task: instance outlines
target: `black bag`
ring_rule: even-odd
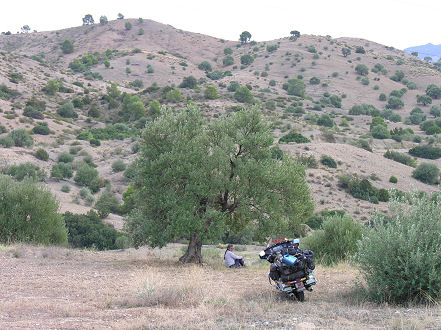
[[[271,264],[270,268],[269,277],[273,280],[275,281],[279,279],[280,278],[280,274],[279,270],[277,266],[273,264]]]
[[[283,282],[287,282],[295,280],[299,278],[305,277],[306,275],[306,273],[302,270],[295,272],[288,275],[283,274],[280,276],[280,280]]]

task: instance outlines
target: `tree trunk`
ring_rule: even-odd
[[[191,237],[186,253],[179,259],[180,262],[187,263],[197,263],[201,264],[202,262],[202,256],[201,252],[202,246],[202,241],[196,236],[198,235],[195,235]]]

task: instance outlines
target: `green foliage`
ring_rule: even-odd
[[[431,159],[437,159],[441,158],[441,148],[428,145],[424,145],[422,146],[416,146],[412,148],[409,150],[409,154],[413,155],[413,156],[422,158]]]
[[[67,231],[62,216],[57,213],[59,204],[48,188],[35,183],[30,179],[25,179],[19,183],[13,181],[12,178],[5,176],[0,176],[0,241],[4,243],[23,242],[42,244],[52,244],[63,245],[67,243]]]
[[[48,152],[44,149],[42,148],[38,148],[35,153],[35,157],[40,160],[45,161],[47,161],[49,158]]]
[[[285,135],[281,138],[279,139],[279,143],[288,143],[292,142],[299,143],[309,143],[310,141],[309,139],[304,136],[300,133],[298,133],[293,131]]]
[[[83,19],[82,17],[83,25],[83,26],[88,25],[92,25],[94,24],[94,20],[92,15],[91,14],[87,14],[86,14]]]
[[[32,130],[32,132],[35,134],[44,135],[48,135],[50,134],[50,130],[47,123],[45,122],[39,122]]]
[[[69,184],[65,184],[61,187],[61,191],[65,193],[69,193],[71,190],[71,186]]]
[[[137,129],[129,129],[125,124],[121,123],[116,123],[118,124],[109,125],[104,128],[93,128],[89,130],[81,132],[77,137],[78,140],[89,140],[93,139],[104,140],[115,140],[113,139],[122,140],[125,138],[133,136],[137,133]]]
[[[404,106],[404,102],[399,98],[395,96],[391,96],[388,101],[387,105],[385,106],[389,109],[399,109],[403,107]]]
[[[326,155],[322,155],[320,159],[320,163],[330,168],[337,168],[337,162],[330,156]]]
[[[288,95],[292,95],[302,97],[304,97],[306,87],[304,83],[301,79],[290,79],[286,82],[288,83],[283,84],[282,88],[288,92]]]
[[[72,164],[63,163],[59,163],[57,164],[52,165],[51,173],[51,177],[53,178],[60,179],[68,179],[72,178],[73,174]]]
[[[267,52],[271,53],[276,51],[279,47],[279,45],[277,44],[273,44],[275,45],[267,45],[266,49],[267,51]]]
[[[107,225],[101,220],[96,212],[91,211],[85,215],[74,214],[67,211],[64,215],[64,220],[69,232],[68,241],[71,246],[75,248],[93,248],[101,250],[117,249],[116,240],[120,237],[125,235],[119,233],[114,229]]]
[[[228,55],[229,56],[225,56],[222,61],[224,66],[229,66],[234,64],[234,58],[232,56]]]
[[[348,192],[355,198],[369,201],[372,203],[376,204],[380,201],[388,201],[389,195],[387,191],[383,189],[378,189],[372,185],[368,179],[362,179],[355,176],[346,175],[342,175],[338,177],[339,182],[339,186],[343,188]]]
[[[435,106],[435,105],[431,107],[430,114],[434,116],[435,117],[440,117],[441,115],[441,110],[439,106]]]
[[[12,176],[16,181],[21,181],[26,178],[30,178],[35,181],[44,181],[46,178],[46,174],[44,170],[40,169],[40,167],[30,162],[25,162],[27,163],[23,163],[16,165],[11,165],[2,169],[1,172],[8,175]]]
[[[382,125],[378,125],[371,127],[370,131],[373,138],[380,139],[385,139],[392,138],[388,129]]]
[[[365,54],[365,50],[364,47],[360,46],[356,46],[356,48],[355,53],[364,54]]]
[[[210,63],[208,61],[205,61],[201,62],[198,66],[199,69],[207,72],[211,72],[212,71],[212,67]]]
[[[182,93],[177,89],[172,89],[165,94],[165,97],[166,101],[173,103],[177,103],[182,102],[183,98]]]
[[[103,219],[107,217],[110,213],[120,214],[121,212],[121,206],[119,200],[114,193],[113,193],[109,190],[105,190],[98,199],[94,207],[98,212],[98,215]]]
[[[320,84],[320,79],[316,77],[312,77],[309,81],[311,85],[316,85]]]
[[[86,164],[82,164],[77,170],[74,180],[78,185],[83,186],[88,186],[92,184],[94,180],[98,178],[98,171],[94,168]]]
[[[99,21],[101,25],[104,25],[108,23],[108,20],[106,16],[100,16],[100,20]]]
[[[161,116],[146,127],[140,140],[141,146],[138,158],[135,163],[137,170],[134,187],[138,187],[136,194],[136,211],[132,213],[126,223],[126,229],[133,238],[135,246],[146,244],[153,246],[162,246],[178,238],[186,238],[200,247],[203,241],[219,236],[229,230],[239,232],[252,222],[256,230],[256,236],[259,241],[274,232],[298,232],[301,223],[309,217],[312,211],[312,205],[305,177],[304,167],[288,158],[281,161],[271,158],[271,149],[273,138],[269,127],[261,117],[258,109],[244,110],[207,122],[197,108],[190,106],[180,112],[174,113],[171,109],[164,112]],[[186,262],[200,262],[201,255],[188,254],[182,260]]]
[[[357,243],[362,237],[363,231],[363,226],[348,216],[336,214],[331,216],[326,217],[320,229],[315,231],[310,236],[303,238],[302,245],[306,248],[315,252],[315,259],[320,263],[327,265],[331,265],[336,264],[347,259],[352,255],[357,252]]]
[[[127,30],[131,30],[132,28],[132,24],[130,22],[126,22],[125,25],[125,29]]]
[[[385,216],[379,213],[373,218],[372,227],[365,232],[361,241],[358,246],[358,251],[354,258],[360,268],[363,280],[366,284],[366,293],[369,298],[378,303],[408,303],[424,301],[430,303],[437,301],[441,298],[441,267],[440,258],[441,242],[439,238],[441,234],[441,202],[439,195],[431,197],[425,196],[418,196],[414,192],[408,203],[395,197],[389,206],[389,214]]]
[[[430,96],[426,95],[417,95],[417,103],[419,104],[423,104],[425,106],[432,103],[432,98]]]
[[[254,57],[248,54],[241,56],[241,64],[247,66],[254,62]]]
[[[395,176],[391,176],[389,179],[390,184],[391,183],[395,183],[394,184],[398,182],[398,180]]]
[[[412,167],[416,167],[417,165],[416,160],[408,155],[395,151],[387,150],[387,151],[384,155],[385,158],[391,159],[395,161]]]
[[[119,159],[117,160],[115,160],[112,164],[112,168],[114,172],[120,172],[125,170],[126,169],[126,165],[123,160]]]
[[[439,183],[440,170],[439,169],[435,164],[427,163],[421,163],[412,173],[412,177],[422,182],[429,184],[435,184]]]
[[[432,98],[433,99],[437,99],[441,98],[441,88],[434,84],[431,84],[427,86],[426,91],[426,95]]]
[[[5,148],[9,148],[14,146],[14,140],[9,136],[3,137],[5,136],[1,137],[0,138],[0,145]]]
[[[219,96],[218,92],[215,86],[208,85],[204,92],[204,97],[207,99],[212,99],[210,100],[217,99]]]
[[[74,158],[74,156],[69,153],[65,152],[64,152],[58,155],[58,163],[69,163],[73,162]]]
[[[341,49],[343,56],[346,57],[351,54],[351,50],[349,48],[345,48],[345,47]]]
[[[327,114],[322,114],[317,121],[317,125],[322,126],[329,127],[333,127],[335,124],[331,117]]]
[[[54,79],[49,79],[46,85],[43,89],[44,92],[49,95],[54,95],[60,90],[60,86],[58,82]]]
[[[196,78],[192,76],[187,76],[189,77],[184,77],[182,83],[178,86],[181,88],[188,88],[193,89],[197,87],[198,83],[198,82]]]
[[[244,44],[246,43],[251,39],[251,35],[250,32],[246,31],[243,31],[240,35],[239,39],[243,45]]]
[[[235,91],[234,98],[237,101],[243,103],[248,103],[250,104],[254,102],[254,98],[250,90],[245,86],[241,86]]]
[[[125,119],[123,120],[131,122],[135,121],[146,115],[146,109],[144,104],[140,98],[136,95],[124,94],[123,99],[120,115]]]
[[[65,102],[57,109],[57,113],[62,117],[67,118],[78,118],[78,114],[75,112],[73,104],[70,102]]]
[[[74,46],[72,41],[68,39],[65,39],[61,44],[61,50],[62,50],[64,54],[68,54],[73,53],[74,49]]]
[[[225,48],[224,50],[224,54],[227,55],[231,55],[233,54],[233,50],[232,49],[228,47],[229,48]]]
[[[10,99],[20,95],[21,93],[8,87],[4,84],[1,84],[0,87],[0,99],[6,100],[10,100]]]
[[[229,71],[224,72],[220,71],[216,71],[212,72],[206,72],[206,76],[210,79],[214,80],[218,80],[224,78]]]
[[[389,78],[392,80],[398,82],[400,82],[405,76],[404,72],[401,70],[397,70],[393,76]]]
[[[12,131],[8,134],[8,137],[13,141],[15,146],[18,147],[28,147],[28,148],[33,146],[34,141],[33,137],[29,135],[29,134],[25,129],[21,128],[17,128]]]
[[[240,84],[239,83],[235,81],[231,81],[228,87],[227,86],[227,90],[231,92],[235,92],[240,86]]]
[[[380,115],[380,111],[372,105],[368,104],[363,104],[359,105],[354,105],[349,111],[349,115],[363,115],[378,116]]]
[[[355,71],[360,75],[364,76],[368,75],[369,71],[368,67],[366,65],[362,64],[358,64],[355,68]]]

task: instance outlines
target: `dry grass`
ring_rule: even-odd
[[[436,329],[441,322],[441,310],[439,305],[407,308],[384,305],[378,306],[353,297],[358,294],[352,287],[358,272],[349,265],[343,264],[332,268],[318,267],[315,273],[319,281],[314,291],[306,294],[306,303],[300,303],[276,291],[268,285],[267,278],[268,264],[261,263],[257,257],[258,247],[247,247],[241,252],[249,267],[233,270],[222,267],[223,248],[209,247],[205,253],[209,262],[203,266],[181,265],[176,261],[183,247],[176,244],[161,250],[140,249],[136,250],[97,252],[19,245],[0,249],[1,288],[0,293],[0,329],[35,328],[47,329],[54,328],[63,329],[108,328],[131,329],[168,328],[216,329],[281,328],[311,329],[315,328],[338,329],[344,328],[353,329]],[[11,251],[22,250],[20,258],[16,258]]]

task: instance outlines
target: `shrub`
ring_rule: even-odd
[[[372,136],[373,137],[377,139],[385,139],[392,138],[388,129],[382,125],[376,125],[371,128],[371,132]]]
[[[403,107],[404,106],[404,102],[399,98],[395,96],[391,96],[388,101],[386,108],[391,109],[399,109]]]
[[[98,199],[94,207],[98,212],[98,215],[103,219],[107,217],[110,213],[114,213],[119,214],[121,213],[121,207],[120,202],[116,196],[110,190],[106,190],[106,191],[102,193],[100,197]]]
[[[441,110],[439,106],[435,106],[435,105],[431,107],[430,114],[434,116],[435,117],[440,117],[441,115]]]
[[[92,167],[86,164],[83,164],[83,165],[79,167],[74,178],[74,181],[81,186],[89,186],[97,177],[98,179],[98,171]]]
[[[12,138],[8,136],[4,137],[0,137],[0,145],[6,148],[10,148],[10,147],[14,146],[14,142]]]
[[[74,158],[74,156],[69,153],[65,152],[64,152],[58,155],[58,163],[69,163],[73,162]]]
[[[253,95],[252,94],[250,90],[245,86],[240,86],[236,91],[234,95],[234,99],[239,102],[244,103],[253,103],[254,101]]]
[[[298,96],[300,97],[304,97],[306,87],[303,81],[299,79],[289,79],[287,83],[283,84],[282,88],[287,91],[288,95]]]
[[[351,194],[355,198],[370,201],[375,204],[388,198],[388,192],[385,190],[380,193],[378,189],[372,185],[368,179],[361,179],[355,176],[346,175],[342,175],[338,177],[339,183],[338,181],[339,186],[343,188]],[[385,196],[387,192],[387,198]]]
[[[177,103],[182,102],[183,98],[182,93],[177,89],[172,89],[165,94],[165,98],[168,102]]]
[[[228,55],[229,56],[224,57],[222,61],[224,66],[229,66],[234,64],[234,58],[232,56]]]
[[[322,126],[328,127],[332,127],[334,126],[334,122],[331,117],[327,114],[322,114],[318,120],[317,121],[317,125]]]
[[[72,165],[65,163],[58,163],[60,164],[55,164],[52,166],[51,175],[52,178],[61,179],[68,179],[72,177],[73,175],[73,170]]]
[[[92,138],[93,139],[90,139],[89,143],[91,144],[89,145],[96,147],[96,146],[100,146],[101,144],[100,140]]]
[[[425,146],[418,146],[414,147],[409,150],[409,154],[413,155],[413,156],[422,158],[431,159],[436,159],[441,158],[441,148],[428,145],[423,145]]]
[[[315,85],[320,84],[320,79],[316,77],[312,77],[309,82],[310,82],[311,85]]]
[[[11,165],[2,169],[2,173],[12,176],[15,180],[20,181],[27,177],[32,179],[36,181],[44,181],[46,177],[45,171],[40,169],[40,167],[30,162],[25,162],[27,163],[23,163],[16,165]]]
[[[119,159],[117,160],[115,160],[112,164],[112,168],[114,172],[120,172],[125,170],[126,169],[126,165],[123,160]]]
[[[35,155],[36,158],[43,161],[47,161],[49,158],[48,152],[44,149],[42,148],[40,148],[36,150]]]
[[[32,132],[35,134],[44,135],[48,135],[50,134],[50,130],[47,123],[45,122],[44,122],[37,124],[32,130]]]
[[[57,109],[57,113],[62,117],[67,118],[77,118],[78,116],[74,109],[74,108],[73,104],[69,102],[65,102]]]
[[[368,75],[369,71],[368,67],[366,65],[362,64],[358,64],[355,68],[355,70],[358,74],[363,76]]]
[[[254,60],[253,56],[252,56],[248,54],[241,56],[241,64],[247,66],[253,62]]]
[[[386,216],[379,213],[374,217],[371,228],[367,230],[358,245],[358,251],[353,259],[359,264],[363,280],[366,284],[365,292],[370,299],[379,303],[387,302],[392,303],[405,303],[423,301],[432,303],[441,299],[441,266],[439,256],[441,248],[441,212],[441,200],[439,196],[428,197],[423,195],[419,196],[415,193],[411,195],[409,204],[395,197],[389,205],[389,214]]]
[[[399,82],[400,81],[404,78],[405,75],[403,71],[401,70],[397,70],[394,75],[390,78],[391,80]]]
[[[324,165],[331,168],[337,168],[337,164],[335,160],[331,157],[326,155],[322,155],[320,162]]]
[[[310,140],[301,134],[296,132],[290,132],[279,139],[279,143],[288,143],[292,142],[299,143],[309,143],[310,141]]]
[[[422,182],[429,184],[434,184],[439,183],[439,179],[440,171],[438,167],[434,164],[428,163],[422,163],[412,172],[412,177]]]
[[[86,215],[73,214],[67,211],[64,215],[64,219],[69,232],[68,239],[69,245],[75,248],[95,248],[99,250],[117,249],[116,242],[117,238],[124,235],[119,233],[114,229],[103,223],[96,212],[91,211]]]
[[[201,62],[198,66],[199,69],[204,71],[208,72],[212,71],[212,67],[210,63],[206,61],[202,61],[204,62]]]
[[[181,88],[188,88],[193,89],[197,87],[198,83],[198,82],[196,78],[192,76],[187,76],[189,77],[184,77],[182,83],[178,86]]]
[[[382,101],[386,101],[387,99],[387,97],[385,93],[381,93],[379,96],[379,100]]]
[[[216,87],[210,85],[205,89],[204,93],[204,97],[211,100],[216,99],[219,97]]]
[[[34,140],[25,129],[21,128],[17,128],[9,133],[8,136],[9,137],[13,140],[15,146],[20,147],[32,147]]]
[[[395,176],[391,176],[389,179],[390,184],[391,183],[395,183],[394,184],[398,182],[398,180]]]
[[[227,90],[231,92],[235,92],[239,87],[240,89],[240,85],[239,83],[235,81],[231,81],[229,87],[228,85]]]
[[[69,184],[65,184],[61,187],[61,191],[65,193],[69,193],[71,190],[71,186]]]
[[[311,235],[303,239],[303,244],[305,248],[310,249],[314,251],[316,260],[320,263],[327,265],[335,264],[346,259],[357,251],[357,242],[362,238],[363,226],[348,216],[347,215],[336,215],[330,216],[322,223],[322,229],[314,231]]]
[[[73,52],[74,50],[74,46],[72,41],[68,39],[65,39],[61,44],[61,50],[62,50],[64,54],[69,54]]]
[[[30,179],[26,179],[22,182],[18,183],[14,182],[11,178],[4,176],[0,176],[0,241],[5,243],[20,242],[28,242],[40,244],[56,244],[63,245],[67,243],[67,231],[62,216],[58,214],[59,203],[48,188],[35,183]]]

